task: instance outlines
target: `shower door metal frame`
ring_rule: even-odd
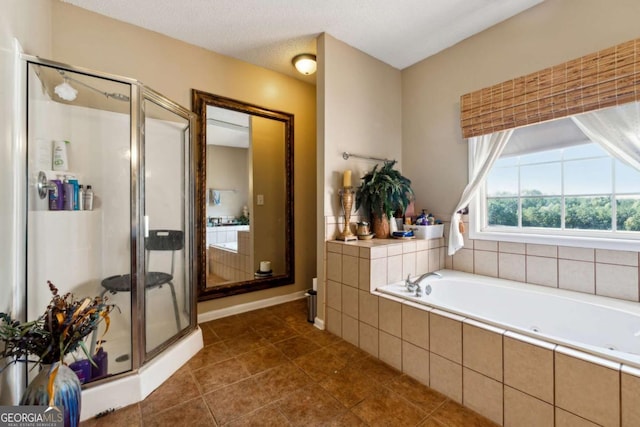
[[[146,353],[145,320],[144,243],[143,217],[144,189],[144,121],[143,102],[145,97],[187,119],[191,130],[195,128],[195,116],[192,112],[151,89],[134,79],[49,60],[25,54],[20,54],[22,65],[21,73],[25,77],[23,90],[25,102],[24,107],[20,112],[23,118],[20,147],[22,160],[21,169],[16,171],[18,176],[24,177],[23,185],[24,191],[19,204],[23,207],[16,213],[24,216],[19,222],[24,228],[25,237],[28,230],[28,207],[27,188],[29,184],[27,150],[29,138],[28,131],[28,72],[29,64],[39,65],[108,80],[129,85],[131,89],[130,108],[130,258],[131,282],[131,370],[112,375],[104,379],[84,384],[87,388],[99,385],[137,373],[141,367],[170,346],[197,328],[196,295],[195,282],[191,281],[189,290],[190,294],[189,303],[190,314],[189,325],[149,353]],[[188,185],[185,219],[189,245],[189,249],[193,254],[193,222],[194,172],[193,143],[194,134],[190,131],[188,146],[186,177]],[[24,283],[23,306],[26,314],[27,286],[27,249],[26,243],[15,249],[23,255],[21,264],[23,275],[21,282]],[[184,267],[189,269],[190,278],[197,274],[198,267],[191,256],[191,262]],[[26,368],[24,372],[25,384],[27,380]]]

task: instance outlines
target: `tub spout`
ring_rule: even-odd
[[[431,276],[435,276],[442,279],[442,275],[436,272],[429,272],[420,276],[412,282],[410,279],[410,275],[408,275],[405,284],[406,287],[409,292],[415,292],[415,296],[418,297],[422,296],[422,291],[420,287],[420,283],[426,278]],[[431,293],[432,289],[430,285],[425,286],[425,294],[428,295]]]

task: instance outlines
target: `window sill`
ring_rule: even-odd
[[[586,236],[565,236],[546,234],[538,234],[522,232],[503,232],[495,230],[477,231],[472,229],[469,233],[470,238],[476,240],[485,240],[535,244],[577,247],[612,250],[635,251],[640,251],[640,240],[619,238],[610,238]]]

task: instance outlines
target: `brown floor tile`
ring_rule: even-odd
[[[105,427],[120,426],[135,427],[142,426],[142,416],[140,406],[139,404],[134,404],[97,418],[89,419],[80,423],[80,427]]]
[[[261,389],[253,377],[216,390],[203,396],[206,403],[212,412],[217,423],[221,425],[248,414],[262,407],[270,402],[270,396]]]
[[[272,404],[234,421],[226,425],[229,427],[277,427],[288,426],[290,425],[286,418],[280,412],[275,404]]]
[[[370,356],[365,358],[351,361],[350,364],[358,367],[370,377],[381,384],[385,384],[401,376],[401,372],[393,368],[376,358]]]
[[[345,407],[350,408],[366,398],[374,395],[379,392],[380,385],[374,382],[358,368],[352,366],[348,366],[343,369],[328,375],[323,379],[319,383],[330,395],[342,403]]]
[[[307,386],[311,381],[307,375],[290,362],[264,372],[253,377],[263,393],[264,391],[269,397],[269,402],[280,399],[303,387]]]
[[[242,318],[225,318],[223,319],[219,319],[208,323],[209,327],[223,340],[229,339],[252,331],[252,327]]]
[[[428,418],[428,419],[421,423],[420,423],[418,427],[447,427],[431,417]]]
[[[343,340],[339,340],[339,341],[326,347],[327,350],[336,355],[346,360],[353,360],[358,359],[365,358],[369,356],[366,352],[355,346],[354,345]]]
[[[228,349],[229,353],[235,356],[263,347],[269,344],[269,342],[263,338],[254,331],[252,330],[224,341]]]
[[[422,384],[416,380],[406,375],[402,375],[387,384],[387,387],[417,406],[429,415],[447,400],[447,397],[436,391]]]
[[[208,408],[201,397],[197,398],[162,412],[154,414],[150,414],[144,418],[144,427],[171,427],[183,425],[189,425],[189,427],[200,427],[217,426]],[[111,424],[121,426],[122,424]]]
[[[279,321],[278,325],[263,327],[256,328],[256,332],[262,337],[266,340],[272,343],[275,343],[298,335],[298,332],[291,328],[283,321]]]
[[[278,401],[277,403],[280,410],[293,425],[302,426],[312,426],[323,425],[341,416],[347,411],[341,404],[327,393],[320,389],[315,385],[310,385],[291,394],[287,397]]]
[[[217,363],[231,358],[232,356],[229,351],[228,348],[224,342],[218,342],[203,348],[193,357],[188,361],[186,366],[193,371],[204,367],[208,365]]]
[[[356,415],[368,424],[372,426],[414,426],[426,418],[427,414],[418,408],[388,389],[383,388],[379,393],[372,397],[366,399],[351,409]]]
[[[201,388],[202,392],[206,393],[227,385],[237,382],[250,376],[249,372],[245,369],[243,365],[239,360],[233,358],[194,371],[193,374]]]
[[[352,412],[348,412],[343,415],[327,423],[327,426],[332,427],[365,427],[368,425],[358,417]]]
[[[306,354],[320,349],[322,348],[309,339],[303,336],[298,335],[280,342],[273,344],[281,351],[290,359],[295,359]]]
[[[204,346],[207,346],[214,343],[221,341],[221,340],[213,330],[209,327],[204,325],[200,325],[201,331],[202,331],[203,341]]]
[[[307,332],[304,336],[322,347],[337,343],[341,340],[339,337],[333,334],[326,331],[321,330],[314,327],[314,328]]]
[[[437,409],[430,417],[448,427],[493,427],[498,425],[483,417],[469,409],[453,401],[448,401]]]
[[[288,362],[288,360],[281,351],[271,345],[269,345],[264,347],[248,352],[237,357],[237,358],[243,365],[251,375],[253,375]]]
[[[143,417],[172,407],[199,396],[200,392],[194,379],[188,369],[181,368],[158,388],[147,397],[141,404],[141,408]]]
[[[318,381],[324,378],[325,376],[333,374],[342,369],[347,365],[347,359],[341,357],[327,348],[322,349],[302,356],[294,360],[293,363],[301,369],[315,381]]]

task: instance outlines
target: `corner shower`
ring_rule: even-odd
[[[26,281],[25,299],[27,319],[34,319],[43,312],[50,299],[47,281],[53,282],[63,293],[70,292],[79,297],[103,295],[118,308],[112,312],[109,330],[105,332],[105,323],[84,345],[93,352],[100,347],[107,353],[107,374],[85,378],[87,391],[140,373],[147,364],[178,345],[187,335],[191,336],[197,327],[192,276],[196,267],[192,262],[193,186],[193,157],[191,153],[191,132],[194,122],[193,113],[135,80],[23,55],[26,99],[23,147],[26,171],[24,221],[26,246],[22,249],[25,261]],[[93,201],[91,206],[76,201],[81,187],[91,186]],[[154,378],[141,386],[134,399],[144,398],[159,382]],[[55,164],[53,147],[64,147],[66,164]],[[57,197],[75,197],[76,203],[52,203]],[[69,363],[84,356],[81,352],[65,361]],[[161,370],[176,370],[163,361]]]

